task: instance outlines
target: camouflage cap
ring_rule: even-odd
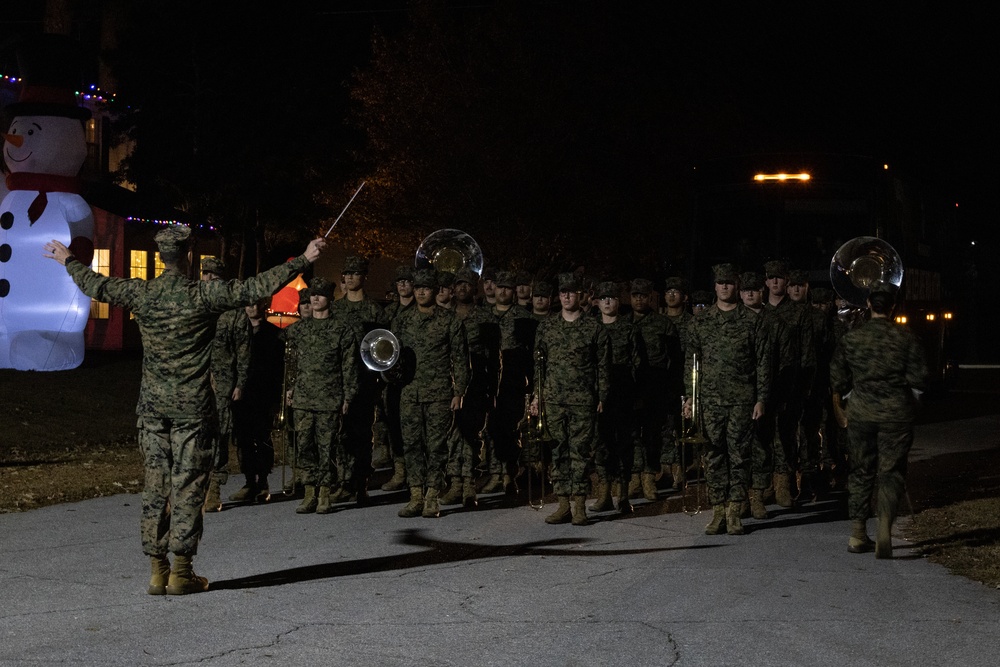
[[[753,271],[742,272],[740,276],[740,285],[742,290],[762,290],[764,287],[764,279],[761,273]]]
[[[631,280],[630,290],[630,294],[651,294],[653,286],[652,281],[642,278]]]
[[[413,271],[413,282],[414,288],[436,288],[438,285],[437,275],[435,270],[431,268],[420,268]]]
[[[714,279],[716,283],[725,282],[730,282],[737,283],[739,279],[739,273],[737,269],[733,264],[727,263],[723,263],[712,266],[712,268]]]
[[[665,291],[673,290],[677,290],[686,294],[688,293],[688,286],[685,279],[678,277],[670,277],[666,279],[664,287]]]
[[[575,273],[560,273],[558,276],[558,287],[560,292],[577,292],[582,290],[582,285]]]
[[[694,290],[691,295],[691,303],[694,305],[710,305],[713,301],[713,297],[712,293],[704,290]]]
[[[595,291],[595,296],[600,299],[607,298],[619,298],[620,291],[618,283],[611,281],[603,281],[598,284]]]
[[[789,279],[789,285],[807,285],[809,281],[808,278],[808,271],[798,269],[790,271],[788,275]]]
[[[487,267],[482,270],[481,277],[483,281],[491,281],[495,282],[497,277],[497,270],[493,267]]]
[[[191,229],[183,225],[176,224],[168,226],[157,233],[154,238],[161,254],[166,253],[177,253],[185,246],[191,235]]]
[[[515,286],[524,285],[530,286],[532,283],[532,277],[530,273],[526,271],[517,271],[515,281]]]
[[[783,277],[787,278],[789,274],[787,263],[781,260],[772,260],[764,263],[764,272],[765,278],[772,277]]]
[[[345,259],[344,267],[342,273],[358,273],[363,275],[367,275],[369,267],[369,261],[363,258],[356,256],[350,256]]]
[[[516,287],[515,274],[510,271],[497,271],[496,276],[495,283],[497,287],[501,287],[512,288]]]
[[[332,282],[322,277],[317,276],[311,280],[309,290],[311,296],[322,296],[330,299],[334,298],[336,285]]]
[[[478,286],[479,276],[474,271],[467,267],[463,267],[456,272],[454,280],[455,283],[463,282],[473,286]]]
[[[439,271],[437,274],[437,285],[440,287],[453,287],[456,281],[456,276],[454,273],[445,271]]]
[[[833,302],[833,290],[826,288],[818,287],[810,290],[809,293],[814,303],[824,304]]]
[[[408,265],[399,265],[395,271],[395,281],[399,281],[404,280],[412,282],[414,270],[412,266]]]
[[[538,296],[551,298],[553,292],[553,288],[552,284],[546,281],[541,280],[535,282],[532,286],[531,296],[534,297]]]
[[[300,305],[304,304],[309,303],[311,295],[311,288],[307,287],[300,290],[298,294],[298,302]]]
[[[225,267],[222,261],[214,257],[203,257],[201,260],[201,272],[204,273],[209,272],[221,276],[225,273]]]

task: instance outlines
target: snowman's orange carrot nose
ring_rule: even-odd
[[[3,136],[5,140],[11,144],[16,147],[21,147],[23,143],[23,135],[16,135],[8,134],[4,133]]]

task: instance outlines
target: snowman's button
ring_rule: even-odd
[[[0,279],[0,298],[5,297],[9,294],[10,288],[10,282],[6,279]]]
[[[5,230],[9,230],[13,225],[14,217],[12,212],[8,211],[0,215],[0,227]]]
[[[6,262],[10,260],[12,253],[12,247],[8,244],[0,245],[0,262]]]

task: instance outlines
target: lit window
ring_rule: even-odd
[[[129,278],[146,279],[148,271],[148,252],[143,250],[132,250],[130,253],[130,269]]]
[[[95,249],[91,266],[92,270],[104,276],[110,276],[110,249]],[[90,317],[94,319],[108,319],[109,315],[109,304],[92,299]]]
[[[160,254],[155,252],[154,273],[154,277],[160,276],[166,268],[164,263],[160,260]]]

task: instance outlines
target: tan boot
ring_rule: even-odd
[[[330,488],[327,486],[321,486],[319,489],[319,493],[315,513],[320,514],[328,514],[332,512],[330,492]]]
[[[381,490],[386,491],[397,491],[406,488],[406,479],[405,464],[402,459],[396,459],[393,464],[394,468],[394,474],[386,483],[381,486]]]
[[[549,524],[559,524],[566,523],[571,521],[571,514],[570,501],[568,496],[558,496],[558,507],[555,512],[546,517],[545,522]]]
[[[763,520],[768,518],[768,514],[763,501],[763,491],[758,489],[751,489],[749,493],[750,512],[754,519]]]
[[[195,574],[193,570],[192,557],[176,553],[165,590],[166,595],[183,595],[201,592],[208,590],[208,580]]]
[[[482,488],[481,492],[485,494],[497,493],[503,490],[503,481],[501,475],[498,473],[491,475],[487,483]]]
[[[166,595],[166,588],[171,570],[171,566],[167,556],[150,556],[151,566],[151,577],[147,593],[151,595]]]
[[[705,533],[708,535],[717,535],[723,532],[726,528],[726,506],[721,504],[713,506],[713,517],[709,524],[705,527]]]
[[[682,490],[685,480],[685,476],[682,467],[678,462],[671,465],[672,488],[676,491]]]
[[[221,484],[219,478],[214,474],[210,476],[210,481],[204,508],[206,512],[219,512],[222,510],[221,489]]]
[[[793,507],[794,503],[790,490],[790,478],[788,474],[784,473],[774,473],[773,478],[773,482],[775,494],[775,502],[782,507],[788,508]]]
[[[410,501],[402,508],[398,511],[398,516],[404,518],[411,518],[419,516],[423,512],[424,504],[423,487],[410,487]]]
[[[253,500],[256,494],[256,490],[254,486],[246,483],[245,485],[229,496],[229,500],[235,502],[248,502]]]
[[[462,498],[463,506],[467,509],[475,509],[478,505],[477,500],[476,487],[473,478],[471,477],[462,477]]]
[[[422,512],[422,516],[425,518],[440,518],[440,495],[437,488],[429,488],[424,495],[424,504]]]
[[[725,519],[726,523],[726,530],[729,535],[744,535],[744,530],[741,520],[741,507],[742,503],[738,501],[730,501],[727,506]]]
[[[628,498],[639,498],[642,492],[642,485],[641,478],[639,473],[633,473],[630,478],[628,486]]]
[[[346,484],[343,484],[331,493],[330,500],[331,504],[336,504],[346,502],[351,499],[352,493]]]
[[[304,488],[304,496],[302,501],[295,511],[295,512],[300,514],[313,513],[317,510],[318,500],[316,496],[316,487],[312,485],[306,485]]]
[[[462,478],[458,476],[452,476],[451,478],[450,485],[446,492],[440,496],[439,501],[441,505],[450,505],[459,503],[462,498],[463,490]]]
[[[572,497],[571,502],[571,519],[572,525],[579,526],[584,526],[589,524],[585,504],[586,499],[586,495],[577,495]]]
[[[596,503],[591,507],[591,511],[598,512],[604,512],[614,510],[614,505],[612,499],[610,486],[607,479],[598,480],[595,490]]]
[[[851,553],[867,553],[872,551],[875,547],[875,543],[871,540],[867,534],[866,520],[852,520],[852,532],[849,540],[848,551]]]
[[[642,496],[648,501],[653,501],[657,500],[657,489],[655,479],[655,473],[645,472],[641,475]]]

